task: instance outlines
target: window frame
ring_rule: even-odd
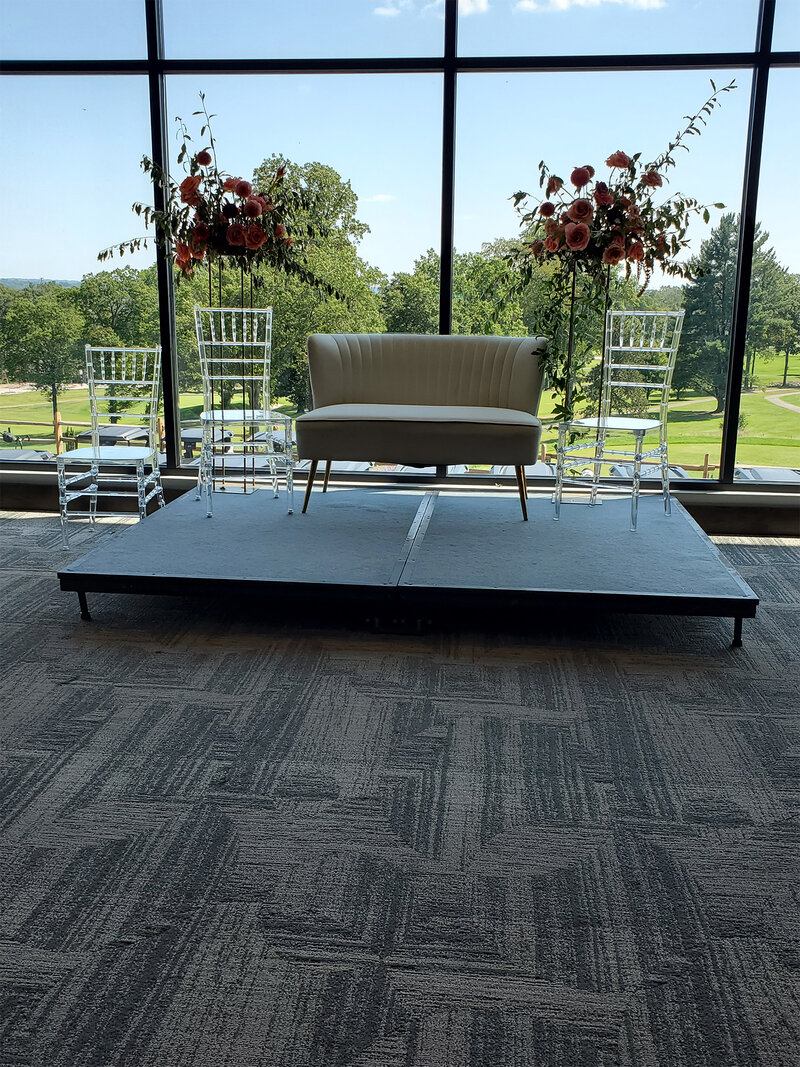
[[[0,75],[145,75],[148,81],[152,160],[166,167],[168,159],[166,80],[172,74],[250,74],[413,73],[439,73],[443,79],[439,334],[451,334],[452,323],[457,79],[463,73],[638,71],[748,69],[752,74],[746,143],[732,330],[719,474],[715,479],[694,479],[680,486],[683,491],[716,491],[733,489],[742,377],[744,366],[757,203],[769,77],[771,69],[800,67],[800,51],[773,51],[773,30],[776,0],[758,0],[757,32],[752,52],[570,56],[459,56],[457,50],[458,0],[444,0],[444,31],[442,55],[416,58],[212,59],[166,59],[164,45],[163,0],[143,0],[148,54],[141,60],[9,60],[0,65]],[[162,469],[166,475],[187,473],[181,464],[178,384],[172,267],[164,249],[156,250],[167,465]],[[787,483],[746,484],[736,481],[736,490],[749,493],[788,491],[800,494],[800,488]],[[154,205],[163,207],[163,191],[154,183]],[[55,465],[37,464],[38,472]]]

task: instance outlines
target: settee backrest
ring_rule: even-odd
[[[314,334],[308,338],[308,355],[314,407],[351,403],[456,405],[512,408],[536,414],[542,386],[539,358],[547,343],[545,339],[526,337],[412,335],[408,334]]]

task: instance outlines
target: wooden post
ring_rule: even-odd
[[[544,442],[542,442],[540,448],[540,461],[546,462],[546,447]]]
[[[709,474],[709,458],[710,458],[708,453],[706,453],[704,458],[703,477],[707,478]]]
[[[162,443],[165,439],[165,427],[163,418],[159,416],[157,420],[157,433],[158,435],[157,448],[160,452],[162,448]]]
[[[60,412],[56,409],[54,420],[54,429],[56,444],[56,454],[62,454],[64,450],[62,431],[62,422]]]

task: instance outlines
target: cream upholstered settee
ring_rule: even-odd
[[[313,409],[296,420],[296,438],[299,458],[312,461],[302,511],[306,511],[318,462],[327,462],[325,484],[332,460],[366,460],[417,465],[437,465],[461,463],[514,465],[523,513],[527,517],[524,465],[536,462],[542,426],[536,415],[541,392],[540,355],[547,342],[542,338],[384,334],[316,334],[307,339]]]

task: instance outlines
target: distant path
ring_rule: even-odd
[[[783,396],[795,396],[800,402],[800,394],[796,391],[776,394],[765,393],[766,399],[771,403],[794,412],[800,415],[800,406],[788,403],[780,398]]]

